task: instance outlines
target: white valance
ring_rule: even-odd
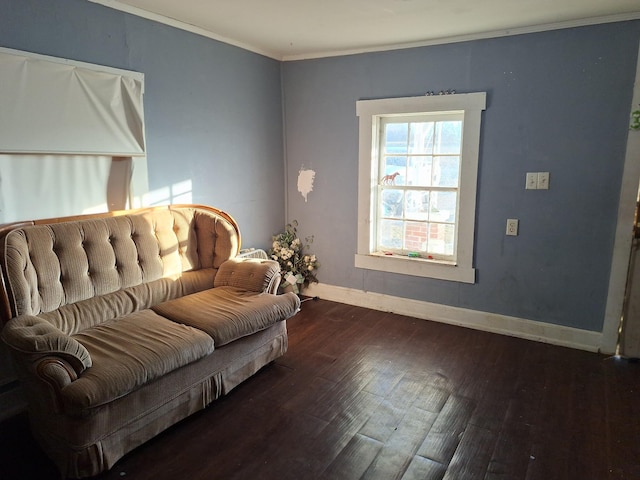
[[[145,155],[143,100],[144,74],[0,48],[0,153],[57,154],[121,156],[125,157]]]

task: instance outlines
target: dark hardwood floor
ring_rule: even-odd
[[[202,412],[188,418],[131,453],[98,479],[297,479],[460,479],[587,480],[640,479],[640,365],[589,353],[320,300],[304,302],[301,312],[288,322],[290,341],[288,353]],[[41,452],[28,432],[24,416],[0,424],[0,479],[57,479],[56,470]]]

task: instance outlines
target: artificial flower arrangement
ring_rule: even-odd
[[[298,221],[294,220],[286,226],[283,232],[273,237],[273,242],[272,247],[269,252],[270,257],[278,262],[281,270],[282,278],[281,288],[285,289],[290,286],[297,295],[303,287],[307,287],[311,283],[317,283],[316,272],[320,265],[317,260],[314,254],[305,253],[305,251],[313,241],[313,236],[306,237],[304,245],[298,237],[297,232]]]

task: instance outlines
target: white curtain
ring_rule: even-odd
[[[0,48],[0,222],[73,215],[142,206],[142,200],[148,191],[143,108],[144,74]]]
[[[4,49],[0,49],[0,136],[0,153],[80,154],[122,156],[144,155],[143,74],[112,69]]]
[[[143,206],[143,199],[148,190],[146,163],[144,158],[115,158],[104,156],[92,156],[88,159],[83,156],[49,155],[0,155],[0,223],[118,210]]]

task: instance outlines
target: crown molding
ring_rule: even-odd
[[[290,55],[280,52],[272,51],[258,46],[239,41],[182,21],[125,4],[117,0],[87,0],[90,2],[180,29],[234,46],[280,61],[293,61],[378,52],[397,50],[495,38],[594,25],[639,20],[640,16],[640,11],[622,14],[595,17],[522,27],[431,39],[417,42],[373,46],[349,49],[322,51]]]
[[[88,0],[89,2],[97,4],[143,18],[163,24],[230,45],[277,60],[283,60],[283,56],[277,53],[227,37],[223,36],[202,28],[173,18],[158,14],[122,3],[116,0]]]
[[[431,39],[417,42],[350,49],[295,55],[283,55],[281,61],[291,61],[313,59],[369,53],[415,48],[438,45],[519,35],[534,33],[602,24],[638,20],[640,19],[640,11],[631,13],[587,18],[581,19],[500,30]]]

